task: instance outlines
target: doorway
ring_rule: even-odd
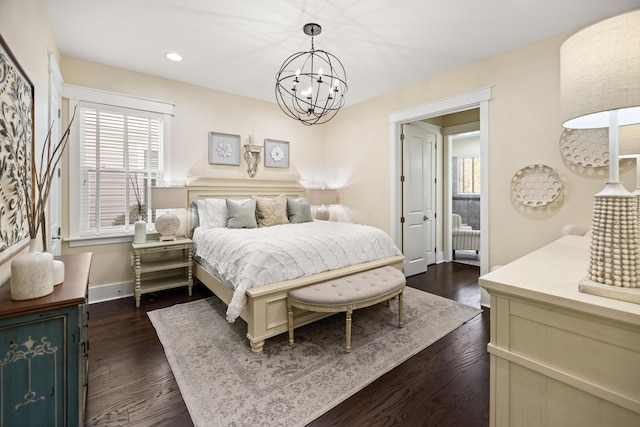
[[[480,138],[480,149],[483,166],[481,172],[481,191],[483,196],[480,202],[480,226],[483,231],[480,241],[480,252],[487,255],[480,258],[480,274],[488,273],[489,259],[489,238],[488,206],[489,195],[488,178],[489,160],[488,156],[489,138],[489,101],[491,97],[491,86],[473,91],[438,100],[421,105],[394,112],[389,115],[390,131],[391,165],[391,192],[390,233],[393,240],[404,250],[402,239],[402,226],[401,219],[403,215],[402,192],[402,145],[400,139],[402,125],[408,123],[458,112],[479,108]],[[438,202],[438,210],[444,213],[439,216],[437,223],[437,231],[440,236],[451,232],[450,205],[449,201],[442,197]],[[489,295],[482,289],[481,305],[489,305]],[[438,253],[444,257],[442,250],[438,247]]]
[[[403,124],[401,137],[402,147],[402,198],[403,210],[402,217],[403,231],[402,244],[405,261],[404,269],[405,275],[409,276],[425,272],[428,266],[436,262],[436,235],[437,157],[437,143],[440,136],[440,131],[438,127],[420,122],[408,124]]]
[[[451,184],[447,186],[446,197],[450,202],[451,232],[444,236],[450,240],[445,243],[445,247],[450,247],[451,260],[459,263],[480,266],[480,250],[481,222],[480,207],[482,194],[481,181],[482,161],[481,163],[479,121],[462,124],[443,128],[446,156],[444,157],[445,163],[448,167],[446,178]]]

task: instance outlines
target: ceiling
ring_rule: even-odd
[[[304,24],[314,22],[322,25],[322,33],[314,38],[315,48],[325,50],[337,56],[345,66],[349,88],[346,94],[346,105],[352,105],[542,39],[581,27],[640,6],[639,0],[323,0],[45,0],[59,47],[62,54],[275,103],[275,73],[291,53],[310,50],[310,38],[301,31]],[[171,62],[164,55],[175,50],[185,58],[182,62]]]

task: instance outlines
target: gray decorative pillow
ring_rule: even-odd
[[[266,227],[275,225],[286,224],[288,223],[287,208],[287,201],[285,195],[280,195],[275,198],[253,197],[256,201],[256,216],[259,227]]]
[[[227,228],[257,228],[257,224],[255,215],[256,207],[256,201],[253,199],[249,199],[240,201],[236,201],[227,199],[226,202],[228,214]]]
[[[310,222],[314,220],[311,215],[310,202],[308,198],[301,198],[295,199],[287,198],[287,210],[288,218],[290,223],[297,223]]]

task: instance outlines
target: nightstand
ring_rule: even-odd
[[[192,240],[185,237],[179,237],[173,241],[163,241],[153,240],[142,243],[132,243],[133,258],[134,291],[136,307],[140,307],[140,298],[142,294],[183,286],[188,286],[188,293],[191,297],[193,284],[192,273]]]

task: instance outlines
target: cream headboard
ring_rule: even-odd
[[[193,220],[192,209],[196,201],[208,198],[233,199],[245,199],[253,196],[268,197],[276,197],[282,194],[290,198],[307,197],[307,191],[298,181],[280,180],[238,179],[214,178],[190,178],[187,183],[189,212],[188,217],[188,231],[190,234],[193,227]]]

